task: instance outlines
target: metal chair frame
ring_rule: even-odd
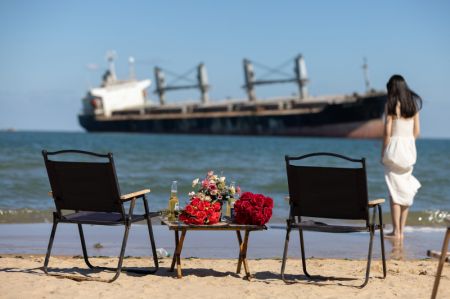
[[[308,222],[302,222],[302,216],[309,216],[300,212],[294,212],[295,200],[301,201],[301,199],[293,199],[290,185],[290,208],[289,219],[287,219],[287,228],[282,262],[281,273],[282,280],[287,283],[290,282],[285,279],[285,271],[290,233],[292,229],[298,229],[299,233],[301,253],[302,265],[303,271],[306,277],[310,279],[315,278],[307,272],[303,232],[308,230],[313,231],[335,233],[345,233],[366,231],[370,233],[368,256],[365,278],[364,283],[358,287],[363,288],[368,283],[372,256],[373,241],[375,230],[380,229],[380,235],[383,272],[383,280],[386,276],[386,263],[385,254],[381,203],[369,205],[367,190],[363,199],[367,202],[366,215],[361,219],[366,221],[366,227],[344,226],[340,226],[326,225],[322,223]],[[289,161],[300,160],[311,157],[320,156],[329,156],[338,158],[353,162],[361,163],[361,168],[363,172],[365,184],[367,185],[365,159],[353,159],[339,154],[323,152],[318,152],[296,157],[285,156],[286,167],[289,177],[289,167],[293,166]],[[374,208],[370,222],[369,220],[369,208]],[[375,223],[378,210],[378,216],[379,224]],[[319,217],[322,218],[327,218],[340,219],[335,217]],[[326,172],[326,166],[322,169]]]
[[[58,223],[68,223],[77,224],[80,238],[84,261],[90,269],[115,271],[115,275],[111,279],[107,280],[95,279],[100,281],[111,282],[115,281],[123,271],[141,274],[152,274],[156,272],[159,267],[153,231],[152,229],[151,218],[160,215],[156,212],[150,212],[147,200],[145,194],[137,194],[134,196],[131,194],[125,198],[121,198],[120,191],[115,170],[113,157],[112,153],[102,154],[78,150],[65,150],[53,152],[48,152],[44,149],[42,152],[52,188],[52,197],[54,198],[57,211],[53,213],[53,223],[43,269],[46,274],[51,275],[48,270],[48,265]],[[65,209],[61,204],[61,200],[53,183],[51,178],[52,174],[50,163],[57,162],[49,160],[48,156],[67,153],[88,155],[102,158],[107,158],[114,178],[116,187],[118,192],[117,197],[112,199],[116,205],[120,205],[120,213],[114,213],[109,212],[103,213],[98,211],[93,213],[85,212],[81,210],[75,210],[75,213],[68,215],[63,215],[61,210]],[[117,268],[95,266],[90,262],[86,246],[82,224],[101,225],[113,226],[118,225],[124,225],[125,227]],[[146,269],[126,268],[122,266],[130,228],[132,223],[146,219],[149,234],[149,238],[152,249],[152,253],[154,264],[153,269]],[[142,199],[145,211],[145,215],[132,215],[137,199]],[[89,215],[93,216],[102,215],[107,217],[121,215],[119,220],[92,219]],[[128,215],[125,211],[124,202],[130,201]],[[75,276],[71,277],[66,276],[64,277],[76,279],[79,278]]]

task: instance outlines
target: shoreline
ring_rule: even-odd
[[[337,234],[310,232],[304,232],[306,257],[350,259],[366,259],[367,255],[369,237],[369,233]],[[0,255],[45,255],[52,225],[48,223],[36,223],[34,224],[0,224]],[[427,250],[440,250],[446,228],[407,227],[403,244],[385,239],[386,259],[402,260],[425,259]],[[238,251],[238,244],[234,232],[210,232],[189,232],[186,236],[182,257],[192,257],[222,259],[231,259],[236,258]],[[117,256],[122,242],[123,227],[113,227],[84,225],[84,229],[89,256]],[[248,259],[274,258],[278,259],[282,257],[285,235],[285,228],[270,225],[267,231],[252,232],[249,238]],[[52,255],[57,256],[77,256],[82,254],[79,237],[76,225],[59,224],[56,233]],[[151,252],[147,228],[145,225],[132,225],[127,245],[125,256],[150,256]],[[172,255],[174,248],[174,234],[164,225],[154,225],[153,229],[157,248],[163,248]],[[300,250],[298,233],[292,231],[288,254],[294,258],[300,258]],[[381,255],[379,232],[374,236],[373,259],[379,259]]]

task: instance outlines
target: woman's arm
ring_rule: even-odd
[[[413,132],[414,138],[416,138],[417,139],[420,134],[420,126],[419,113],[416,113],[414,117],[414,125]]]
[[[392,122],[393,118],[392,115],[386,115],[385,123],[384,127],[383,144],[381,153],[381,157],[383,160],[384,153],[389,142],[391,137],[392,126]]]

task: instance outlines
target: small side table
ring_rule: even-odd
[[[175,249],[170,270],[174,272],[175,264],[177,265],[177,277],[182,279],[181,255],[183,244],[187,231],[235,231],[236,233],[239,246],[239,255],[236,273],[240,274],[242,265],[243,263],[247,279],[250,280],[252,276],[251,275],[247,260],[247,252],[249,237],[251,231],[257,231],[266,230],[267,226],[249,225],[243,225],[225,222],[221,222],[213,225],[188,225],[178,221],[168,221],[167,218],[161,218],[162,223],[175,233]],[[244,239],[242,239],[241,232],[244,231]],[[181,238],[179,233],[181,230]]]

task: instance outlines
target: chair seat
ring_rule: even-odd
[[[290,227],[296,228],[300,228],[304,230],[310,231],[314,231],[334,233],[342,233],[361,232],[365,232],[369,231],[369,227],[365,226],[353,226],[335,225],[331,225],[321,222],[311,221],[313,220],[306,220],[308,221],[303,221],[299,223],[292,223]]]
[[[108,225],[123,224],[123,219],[121,213],[107,212],[97,212],[81,211],[83,212],[78,212],[66,215],[63,216],[60,222],[74,223],[87,224]],[[145,220],[145,214],[139,215],[133,214],[131,218],[131,222],[136,222]],[[149,213],[150,217],[154,217],[160,215],[156,212]]]

